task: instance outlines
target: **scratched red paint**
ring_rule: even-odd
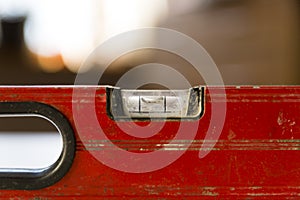
[[[182,157],[170,165],[158,171],[141,174],[133,174],[117,171],[102,164],[93,157],[89,151],[105,151],[105,149],[97,148],[102,141],[80,141],[72,116],[72,87],[52,87],[0,87],[0,101],[35,101],[48,104],[58,109],[69,119],[75,131],[77,143],[75,159],[69,172],[57,183],[47,188],[32,191],[12,190],[0,190],[0,198],[18,197],[23,198],[63,198],[67,197],[80,198],[111,198],[118,199],[122,198],[145,199],[169,198],[180,199],[190,198],[194,199],[213,198],[228,198],[232,197],[247,198],[300,198],[300,90],[300,86],[280,87],[226,87],[227,101],[227,111],[225,124],[219,140],[210,153],[203,159],[198,159],[198,154],[209,124],[211,103],[209,94],[205,94],[205,114],[199,121],[199,129],[196,137],[192,144]],[[99,87],[96,96],[96,106],[99,122],[109,138],[117,145],[129,151],[140,152],[153,151],[161,147],[176,134],[179,122],[173,121],[167,122],[165,126],[157,135],[147,139],[137,139],[122,132],[106,114],[106,97],[105,88]],[[177,145],[169,146],[166,150],[181,151],[180,147],[184,147],[186,141],[177,141]],[[82,95],[88,95],[89,88],[81,87]],[[88,144],[91,148],[85,148],[81,142]],[[81,108],[84,115],[84,104],[90,102],[83,102]],[[95,131],[95,127],[86,127],[91,131]],[[142,126],[148,122],[140,122]]]

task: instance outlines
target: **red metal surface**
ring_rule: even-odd
[[[19,197],[24,198],[61,198],[65,197],[82,198],[139,198],[149,199],[166,198],[182,199],[193,198],[237,198],[251,199],[258,198],[263,199],[300,198],[300,87],[292,86],[288,87],[226,87],[227,110],[225,124],[220,137],[213,149],[205,158],[199,159],[199,150],[207,131],[211,113],[210,94],[205,94],[205,114],[199,121],[199,127],[196,138],[186,152],[177,160],[165,168],[153,172],[137,174],[118,171],[102,164],[91,155],[91,151],[105,151],[105,148],[95,148],[105,141],[90,140],[81,142],[75,126],[72,113],[72,87],[0,87],[0,101],[35,101],[48,104],[60,110],[70,121],[75,131],[77,141],[75,160],[70,170],[63,179],[52,186],[43,189],[30,191],[14,190],[0,190],[1,198]],[[162,130],[156,135],[147,139],[136,139],[122,132],[106,114],[106,95],[104,87],[98,87],[96,94],[96,108],[99,122],[109,139],[119,146],[127,150],[140,153],[157,150],[157,144],[167,143],[176,133],[180,122],[174,121],[167,122]],[[177,141],[176,145],[168,147],[170,151],[181,151],[180,147],[184,146],[186,141]],[[90,87],[81,87],[82,96],[89,95]],[[86,127],[87,134],[97,134],[95,127]],[[91,102],[80,102],[80,108],[85,114],[85,105]],[[139,124],[144,126],[148,122],[143,122]],[[196,123],[187,121],[182,123]],[[91,148],[85,147],[84,143]],[[90,120],[87,115],[86,120]]]

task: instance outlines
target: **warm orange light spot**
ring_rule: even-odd
[[[51,73],[54,73],[59,71],[63,69],[64,68],[64,64],[62,59],[60,55],[57,55],[49,57],[38,55],[37,58],[38,62],[41,67],[43,71]]]

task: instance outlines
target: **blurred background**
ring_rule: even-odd
[[[80,65],[99,44],[113,35],[136,28],[154,26],[170,28],[184,33],[198,41],[208,52],[216,63],[226,84],[300,84],[300,0],[169,0],[46,0],[42,1],[34,0],[0,0],[0,19],[1,23],[0,40],[0,84],[73,84]],[[152,62],[157,62],[171,66],[183,74],[194,85],[203,83],[201,76],[195,75],[193,68],[184,59],[167,52],[155,50],[142,50],[130,53],[119,58],[112,64],[101,79],[100,84],[115,84],[119,77],[128,70],[137,65]],[[95,64],[85,70],[103,66]],[[186,44],[177,44],[179,48]]]

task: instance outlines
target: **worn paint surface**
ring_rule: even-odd
[[[75,160],[69,172],[58,182],[50,187],[39,190],[25,191],[0,190],[0,198],[7,198],[17,197],[34,199],[71,197],[76,198],[92,198],[101,197],[118,199],[123,198],[163,199],[168,198],[180,199],[219,198],[237,197],[247,199],[260,198],[300,198],[300,87],[292,86],[290,87],[226,87],[227,114],[224,128],[219,139],[213,149],[205,158],[199,160],[198,153],[208,128],[211,112],[210,94],[205,94],[205,114],[199,121],[199,128],[196,137],[185,153],[176,161],[170,165],[158,171],[141,174],[135,174],[122,172],[109,168],[98,161],[91,155],[90,151],[105,151],[111,147],[103,140],[92,140],[80,141],[72,116],[72,87],[0,87],[0,101],[35,101],[48,104],[58,109],[69,119],[75,131],[77,142]],[[106,114],[106,95],[104,87],[98,87],[96,94],[96,110],[99,121],[106,134],[113,143],[126,150],[139,153],[154,151],[161,148],[166,151],[183,151],[189,141],[179,140],[171,145],[167,143],[174,137],[180,122],[173,121],[167,122],[158,134],[147,139],[137,139],[122,132]],[[89,95],[88,91],[92,89],[81,87],[82,95]],[[85,105],[91,102],[81,101],[80,106],[84,115]],[[92,133],[98,130],[94,127],[86,127],[86,131]],[[141,126],[148,122],[139,122]]]

